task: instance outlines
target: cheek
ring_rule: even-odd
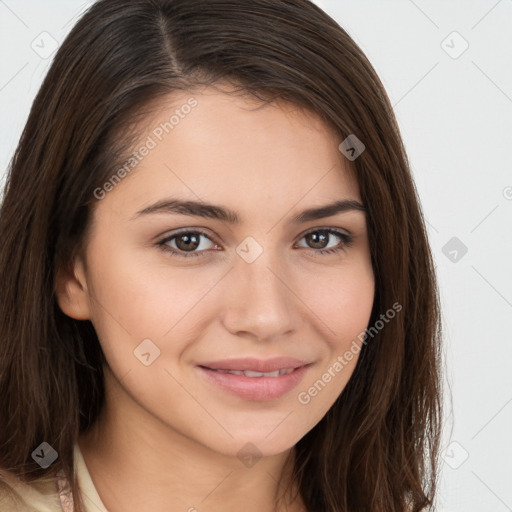
[[[115,232],[94,242],[97,249],[91,250],[90,262],[91,272],[91,294],[96,300],[92,300],[93,314],[98,324],[115,323],[127,333],[131,333],[134,341],[141,337],[162,337],[190,312],[202,297],[214,286],[216,279],[211,272],[197,268],[172,267],[158,249],[134,248],[124,241],[115,239]]]
[[[333,349],[340,350],[354,337],[367,327],[370,317],[374,299],[374,275],[369,259],[361,258],[341,266],[337,269],[329,268],[318,269],[307,276],[298,280],[300,298],[318,318],[324,338],[328,341]]]
[[[317,327],[325,343],[325,356],[316,370],[300,389],[297,397],[298,403],[306,407],[312,421],[319,421],[344,389],[356,366],[362,345],[363,336],[369,322],[374,299],[374,274],[369,260],[362,259],[358,265],[354,265],[341,270],[338,278],[333,278],[332,273],[329,279],[317,278],[318,287],[303,290],[303,297],[307,298],[307,305],[318,319]]]

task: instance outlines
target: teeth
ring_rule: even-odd
[[[252,371],[248,370],[249,371],[244,371],[243,374],[247,377],[263,377],[261,376],[270,377],[275,377],[279,376],[279,370],[272,372],[263,373],[263,372]]]
[[[244,371],[228,370],[215,370],[221,373],[227,373],[235,375],[250,377],[278,377],[278,376],[290,373],[295,369],[293,367],[288,369],[284,369],[278,370],[271,372],[260,372],[248,370]]]

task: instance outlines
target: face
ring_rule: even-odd
[[[284,102],[262,107],[253,100],[207,88],[201,91],[174,93],[145,119],[145,132],[124,170],[98,192],[85,260],[75,260],[75,281],[62,279],[58,294],[60,306],[68,316],[92,321],[109,365],[106,385],[118,386],[124,399],[106,403],[106,408],[138,408],[146,420],[222,454],[234,456],[250,442],[263,455],[277,454],[293,446],[322,419],[346,385],[357,363],[360,335],[368,325],[374,297],[374,280],[364,211],[349,209],[319,213],[318,209],[338,201],[362,202],[356,177],[338,148],[341,140],[314,115]]]

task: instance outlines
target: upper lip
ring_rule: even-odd
[[[217,370],[232,370],[245,371],[250,370],[265,373],[283,369],[298,368],[310,364],[306,361],[291,357],[282,356],[264,360],[256,358],[239,358],[219,361],[205,362],[198,365],[200,366]]]

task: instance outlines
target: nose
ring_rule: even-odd
[[[271,255],[269,250],[265,250],[256,260],[250,263],[240,257],[235,258],[234,268],[229,272],[225,292],[226,299],[223,305],[223,322],[226,329],[233,334],[239,336],[251,336],[257,340],[267,341],[287,335],[298,329],[302,316],[297,305],[301,303],[294,293],[291,272],[286,269],[283,262],[279,263],[275,254]]]

